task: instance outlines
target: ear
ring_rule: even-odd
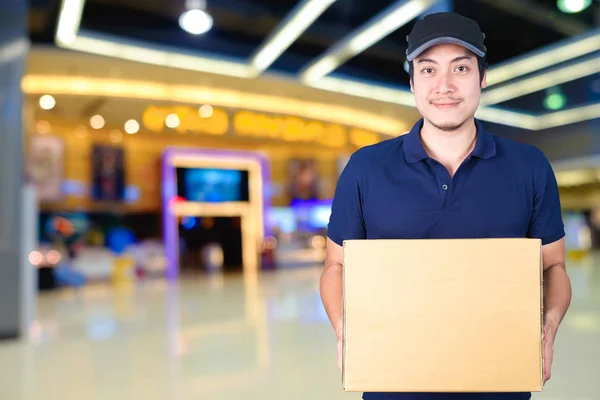
[[[481,88],[484,89],[487,87],[487,69],[488,68],[484,69],[483,76],[481,83]]]

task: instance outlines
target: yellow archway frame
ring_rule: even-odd
[[[165,245],[165,254],[167,261],[166,276],[176,278],[179,272],[179,244],[178,217],[240,217],[241,221],[243,272],[247,274],[255,274],[259,271],[260,263],[259,259],[265,235],[265,208],[267,204],[264,194],[264,190],[270,179],[268,160],[264,155],[254,152],[214,150],[210,149],[168,148],[163,155],[163,226]],[[249,200],[240,202],[209,203],[201,202],[175,201],[177,197],[177,168],[204,168],[238,170],[248,171],[248,186]]]

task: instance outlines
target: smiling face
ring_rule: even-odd
[[[411,82],[411,90],[415,95],[416,105],[424,120],[441,130],[450,132],[458,129],[473,117],[479,105],[481,89],[486,87],[486,75],[481,79],[478,67],[477,57],[471,52],[459,45],[451,44],[441,44],[431,48],[424,52],[414,60],[414,76]]]

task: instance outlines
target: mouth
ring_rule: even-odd
[[[457,107],[460,103],[461,102],[436,102],[432,103],[436,108],[441,109],[449,109]]]

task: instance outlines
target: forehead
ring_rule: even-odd
[[[441,61],[445,59],[451,60],[460,57],[471,57],[475,62],[477,58],[475,54],[462,46],[455,44],[440,44],[432,47],[428,49],[415,58],[416,63],[417,62],[422,59],[430,59],[438,61],[439,60]]]

